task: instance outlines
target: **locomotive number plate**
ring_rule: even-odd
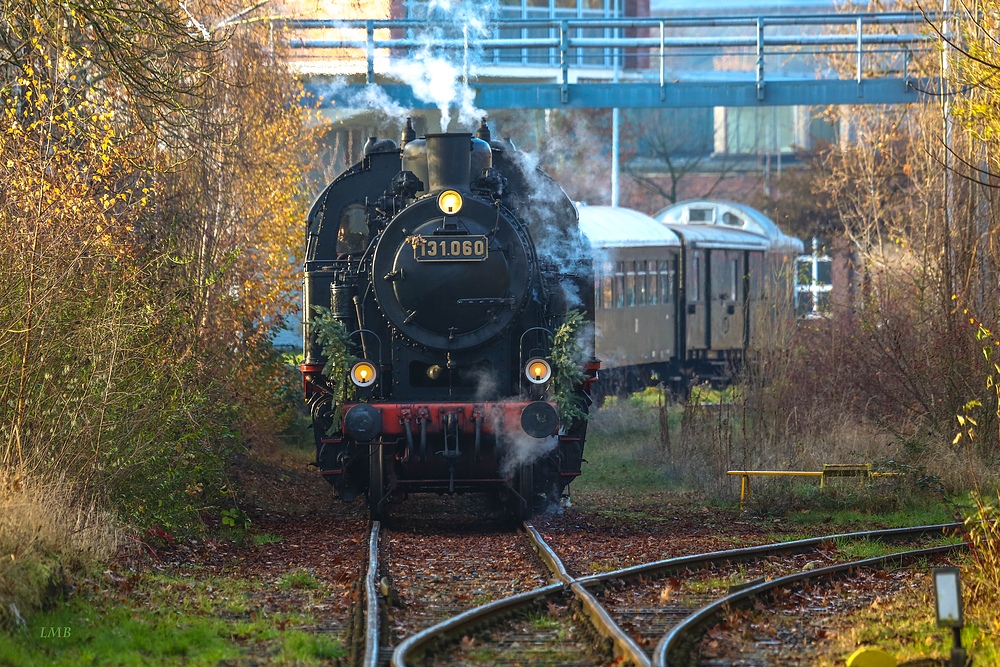
[[[447,261],[484,261],[488,255],[488,244],[486,236],[480,235],[445,236],[423,236],[417,235],[407,238],[412,246],[415,260],[422,262]]]

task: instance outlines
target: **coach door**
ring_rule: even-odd
[[[708,320],[710,312],[707,279],[708,275],[707,266],[707,252],[699,249],[692,249],[687,255],[687,265],[685,269],[685,285],[686,341],[688,349],[703,350],[709,347],[709,324]]]
[[[710,254],[710,309],[711,313],[710,338],[711,348],[716,350],[741,349],[744,343],[744,324],[745,320],[743,305],[745,289],[744,282],[745,271],[744,250],[712,250]]]
[[[761,340],[767,333],[770,328],[767,316],[767,302],[762,290],[763,282],[764,260],[763,253],[759,251],[748,251],[747,256],[747,276],[745,284],[748,291],[746,302],[746,339],[750,348],[761,348]]]

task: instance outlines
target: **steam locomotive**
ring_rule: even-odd
[[[493,491],[522,518],[546,501],[556,501],[581,470],[591,383],[595,382],[593,269],[588,243],[579,230],[575,205],[555,183],[508,145],[492,140],[485,121],[476,133],[434,133],[418,139],[408,118],[400,143],[369,138],[362,160],[337,177],[318,198],[309,212],[304,283],[304,390],[313,420],[317,467],[345,501],[366,492],[372,518],[382,518],[389,504],[413,492]]]

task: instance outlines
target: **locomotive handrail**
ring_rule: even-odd
[[[379,365],[381,365],[383,361],[383,347],[381,339],[376,332],[366,328],[360,328],[348,334],[348,339],[353,338],[357,333],[360,340],[362,348],[362,353],[366,359],[370,359],[367,354],[367,350],[363,333],[371,334],[376,340],[378,347],[378,356],[376,360]]]

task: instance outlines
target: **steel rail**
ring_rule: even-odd
[[[454,636],[480,624],[485,620],[513,608],[530,604],[556,593],[564,591],[567,587],[561,583],[552,584],[476,607],[412,635],[399,644],[392,654],[391,663],[392,667],[406,667],[408,657],[420,652],[443,636]]]
[[[965,547],[968,543],[961,543],[894,553],[889,555],[861,560],[798,573],[774,579],[728,595],[700,609],[676,625],[658,644],[653,653],[652,663],[653,667],[669,667],[668,658],[671,651],[677,649],[694,633],[729,608],[756,598],[776,588],[785,588],[804,581],[841,574],[856,569],[875,567],[883,567],[896,562],[901,563],[911,559],[948,553]]]
[[[365,581],[365,651],[363,661],[364,667],[377,667],[378,663],[379,642],[379,630],[380,622],[376,581],[378,565],[378,543],[380,528],[380,521],[373,522],[369,543],[368,566]]]
[[[624,632],[592,594],[567,572],[563,563],[534,527],[531,523],[525,522],[524,527],[540,556],[557,575],[562,582],[570,587],[596,630],[603,636],[611,640],[615,649],[615,657],[623,659],[625,663],[641,667],[650,667],[650,659],[628,634]]]
[[[750,547],[671,558],[580,578],[578,582],[585,586],[590,586],[606,581],[668,572],[716,563],[755,559],[772,555],[808,551],[827,541],[868,539],[883,540],[939,533],[945,536],[948,531],[962,527],[962,523],[940,524],[837,534]]]
[[[616,624],[590,592],[583,588],[567,571],[561,561],[531,524],[525,522],[524,527],[539,555],[559,582],[530,591],[482,605],[412,635],[397,646],[392,655],[391,663],[392,667],[406,667],[408,658],[422,651],[443,636],[456,636],[469,630],[489,619],[511,609],[532,604],[548,596],[570,589],[580,601],[583,608],[599,633],[611,640],[618,656],[639,667],[650,667],[649,656]]]

